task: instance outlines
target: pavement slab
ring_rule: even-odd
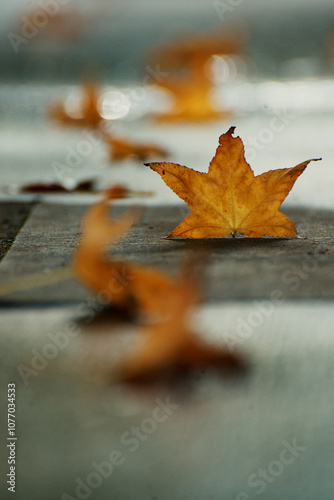
[[[167,205],[147,206],[141,220],[134,229],[112,248],[112,253],[125,260],[156,266],[169,274],[176,275],[188,251],[202,251],[208,257],[204,293],[207,301],[264,298],[270,299],[277,289],[287,298],[334,298],[334,221],[333,212],[321,209],[285,209],[285,213],[294,221],[300,238],[269,238],[253,239],[241,237],[209,238],[199,240],[163,239],[189,212],[183,205]],[[73,251],[79,243],[81,219],[88,207],[84,205],[70,205],[38,203],[32,208],[30,216],[19,233],[0,266],[0,284],[4,285],[14,278],[38,274],[44,275],[47,282],[48,273],[52,284],[52,272],[71,265]],[[84,300],[88,292],[73,278],[56,284],[34,287],[13,293],[4,299],[20,303],[69,303]],[[115,217],[126,211],[128,207],[115,205],[112,212]],[[30,212],[31,204],[25,209]]]
[[[253,303],[240,304],[239,300],[225,305],[204,306],[194,319],[204,339],[216,345],[224,345],[227,332],[237,340],[236,348],[248,361],[250,368],[246,374],[222,377],[202,370],[184,378],[174,385],[153,384],[143,389],[110,384],[104,376],[119,354],[136,341],[132,329],[104,325],[104,334],[94,323],[74,336],[65,336],[66,325],[72,324],[77,314],[77,307],[25,308],[2,311],[0,346],[1,373],[0,392],[6,395],[8,382],[16,382],[17,426],[17,499],[26,500],[40,498],[69,500],[82,498],[132,500],[184,500],[236,500],[257,498],[261,490],[265,499],[278,500],[285,498],[300,500],[318,498],[330,500],[334,489],[332,466],[333,459],[334,401],[332,396],[334,359],[333,310],[331,303],[308,301],[300,303],[280,302],[246,335],[241,336],[238,327],[239,317],[251,318],[255,311]],[[5,397],[1,399],[0,426],[1,443],[6,440]],[[0,461],[0,472],[3,478],[8,469],[5,452]],[[0,486],[1,498],[10,498],[3,481]]]
[[[0,261],[4,256],[9,249],[30,213],[34,203],[15,203],[9,202],[7,203],[0,203]]]

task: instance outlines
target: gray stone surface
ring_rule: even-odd
[[[249,500],[261,494],[263,499],[332,500],[334,485],[332,470],[334,422],[333,383],[334,347],[332,302],[320,298],[333,299],[333,216],[327,211],[285,210],[296,224],[301,238],[285,240],[232,238],[191,241],[162,239],[187,214],[181,206],[147,207],[141,222],[112,251],[126,260],[150,264],[175,275],[187,251],[199,249],[207,253],[206,301],[193,318],[194,329],[210,343],[238,351],[249,365],[249,372],[223,377],[203,371],[187,376],[170,385],[156,383],[144,388],[125,387],[109,382],[112,369],[141,336],[134,325],[96,317],[87,292],[75,279],[51,284],[55,270],[64,270],[69,266],[80,235],[80,220],[88,206],[37,203],[0,265],[0,292],[8,283],[25,284],[24,290],[1,298],[0,349],[0,440],[1,444],[0,477],[4,478],[8,472],[6,441],[7,436],[6,397],[8,382],[16,382],[17,460],[17,499],[22,500],[49,499],[142,500]],[[0,498],[12,498],[3,479],[0,483]],[[158,408],[168,399],[174,405],[168,415]],[[42,277],[50,286],[34,287],[34,281]],[[114,216],[126,211],[126,206],[115,206]],[[116,455],[120,463],[111,469],[110,462]],[[294,456],[290,447],[298,445]],[[276,301],[270,301],[274,290]]]
[[[188,214],[184,205],[147,207],[141,222],[113,248],[112,252],[125,260],[153,265],[171,274],[176,274],[188,250],[200,250],[206,252],[208,261],[204,291],[207,300],[261,298],[270,298],[273,291],[279,289],[286,298],[334,298],[334,213],[324,210],[285,209],[285,213],[294,221],[301,238],[282,239],[266,238],[262,239],[234,238],[191,240],[174,239],[170,240],[162,239]],[[79,205],[61,205],[40,203],[35,206],[29,219],[26,223],[0,266],[0,286],[19,276],[23,277],[33,273],[40,273],[52,276],[53,270],[70,266],[74,249],[79,242],[81,218],[87,207]],[[57,303],[77,302],[85,299],[88,292],[75,280],[68,280],[54,285],[33,288],[14,293],[4,299],[12,301],[43,303]],[[115,206],[113,212],[115,216],[125,211],[127,206]]]
[[[1,203],[0,206],[0,260],[2,259],[11,246],[16,236],[24,223],[26,219],[29,215],[32,208],[33,204],[23,203],[15,203],[10,202],[6,203]]]
[[[334,406],[333,391],[334,339],[333,334],[334,311],[330,303],[305,301],[301,303],[280,303],[243,339],[238,334],[238,317],[250,318],[256,310],[253,304],[236,302],[205,307],[198,316],[196,322],[203,335],[212,343],[222,345],[226,332],[238,338],[238,349],[249,362],[251,369],[245,376],[223,378],[209,373],[196,373],[173,386],[152,385],[141,389],[106,384],[105,374],[122,352],[134,342],[138,332],[106,323],[102,329],[93,323],[72,339],[64,334],[65,328],[77,315],[77,307],[9,310],[2,311],[0,345],[1,372],[0,383],[0,431],[1,445],[0,474],[3,479],[7,471],[5,442],[6,436],[6,383],[15,381],[17,385],[17,500],[49,499],[136,500],[238,500],[262,497],[267,500],[301,500],[310,499],[332,500],[334,488],[333,465]],[[105,463],[116,449],[121,453],[122,463],[111,471]],[[169,415],[155,409],[168,398],[175,405]],[[94,486],[90,489],[76,491],[79,479]],[[12,498],[1,480],[0,495],[2,499]],[[105,476],[92,474],[103,461]],[[36,372],[21,377],[19,371],[24,366]],[[282,451],[294,443],[299,447],[294,454]],[[55,347],[51,334],[57,334],[60,348]],[[268,481],[259,477],[261,468],[267,472]],[[151,422],[154,414],[161,420]]]

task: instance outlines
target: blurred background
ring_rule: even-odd
[[[218,136],[234,124],[245,143],[249,162],[256,158],[255,172],[268,168],[268,157],[272,162],[272,168],[290,166],[311,157],[326,156],[332,134],[334,105],[334,4],[329,0],[314,1],[214,0],[175,1],[147,0],[41,0],[34,2],[4,3],[1,8],[0,87],[0,130],[2,195],[14,194],[23,182],[55,181],[54,161],[63,164],[69,147],[76,149],[82,132],[72,127],[62,128],[49,111],[53,104],[61,102],[72,117],[79,114],[83,93],[82,84],[89,81],[99,87],[95,105],[110,133],[140,141],[150,140],[170,155],[171,160],[205,171],[216,146]],[[153,177],[134,168],[133,155],[126,156],[127,173],[119,164],[104,144],[97,144],[88,156],[80,155],[80,165],[64,181],[78,180],[97,172],[103,183],[124,182],[133,175],[140,188],[151,187],[166,201],[170,195]],[[301,180],[303,197],[292,195],[291,202],[332,206],[333,198],[318,181],[313,167],[308,179]],[[305,113],[312,113],[312,124],[305,120]],[[309,196],[315,182],[318,194]],[[303,151],[296,147],[303,141]]]
[[[174,199],[174,195],[153,176],[137,165],[147,158],[159,159],[163,150],[171,160],[201,170],[206,169],[216,147],[218,136],[234,124],[246,147],[246,156],[256,173],[272,168],[291,166],[311,157],[325,157],[321,167],[312,167],[299,183],[300,189],[289,197],[290,203],[332,207],[334,200],[328,185],[320,182],[318,172],[329,165],[334,124],[334,5],[332,1],[216,0],[173,1],[151,0],[43,0],[28,2],[22,0],[1,5],[0,98],[1,196],[16,195],[25,183],[59,182],[59,174],[55,162],[68,166],[67,155],[82,141],[82,130],[52,114],[52,107],[61,105],[67,118],[80,116],[87,81],[96,85],[95,107],[103,122],[103,132],[147,146],[147,141],[161,149],[141,155],[124,154],[121,162],[114,144],[96,143],[88,155],[81,154],[77,163],[80,168],[67,169],[60,181],[69,184],[97,174],[100,186],[133,181],[129,188],[153,190],[157,195],[154,202]]]
[[[46,0],[36,2],[18,0],[14,3],[4,3],[1,7],[1,24],[2,40],[0,57],[1,79],[2,83],[77,83],[87,70],[94,71],[106,82],[131,83],[135,81],[140,85],[147,54],[154,46],[194,33],[224,32],[226,28],[240,29],[247,38],[244,54],[246,67],[240,76],[256,80],[262,79],[315,78],[330,76],[333,70],[334,4],[329,0],[283,0],[279,2],[272,0],[253,0],[249,2],[241,0],[194,0],[190,2],[185,0],[157,1],[147,0]],[[10,38],[10,33],[22,36],[24,40]]]

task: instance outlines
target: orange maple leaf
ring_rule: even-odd
[[[107,245],[120,240],[129,230],[138,218],[138,209],[133,208],[128,213],[116,220],[111,220],[107,217],[108,205],[108,200],[104,199],[89,210],[83,220],[83,232],[80,244],[74,256],[74,268],[78,276],[89,288],[98,293],[103,291],[110,296],[110,302],[124,308],[131,308],[135,306],[144,313],[159,312],[163,311],[167,293],[169,293],[169,289],[174,290],[177,285],[173,279],[166,274],[151,267],[107,258],[106,251]]]
[[[239,52],[243,44],[242,38],[239,33],[227,30],[225,34],[215,33],[198,36],[190,36],[165,45],[157,49],[151,58],[152,64],[167,70],[157,77],[154,82],[157,86],[168,90],[172,94],[173,102],[171,109],[166,112],[154,115],[156,119],[161,122],[188,121],[195,122],[202,122],[231,116],[231,112],[227,110],[216,110],[212,97],[212,92],[214,88],[214,84],[208,72],[208,64],[214,54],[230,54]],[[177,70],[176,76],[170,75],[170,69]]]
[[[155,48],[149,58],[149,62],[153,67],[156,66],[165,70],[185,68],[192,65],[194,61],[201,61],[203,66],[212,55],[218,54],[223,55],[240,53],[245,43],[244,37],[244,33],[235,28],[229,29],[225,28],[223,32],[218,31],[206,33],[199,35],[191,33],[184,37]],[[159,81],[164,79],[159,77]]]
[[[81,86],[82,94],[82,98],[80,104],[73,115],[68,112],[64,103],[59,103],[50,108],[50,114],[51,118],[64,124],[74,126],[97,128],[102,123],[103,119],[98,109],[98,102],[100,95],[99,87],[94,83],[87,83]]]
[[[71,193],[80,192],[93,192],[96,179],[88,179],[75,181],[66,183],[42,181],[37,183],[30,183],[23,185],[20,189],[21,192],[28,193],[61,192]]]
[[[105,245],[118,239],[129,230],[136,218],[134,211],[129,212],[117,220],[111,221],[107,218],[108,200],[103,200],[89,210],[84,219],[81,243],[75,254],[74,267],[78,277],[88,286],[97,293],[104,292],[104,298],[109,291],[111,302],[127,310],[135,308],[151,322],[143,328],[147,336],[146,341],[119,364],[114,376],[117,380],[128,382],[147,380],[162,374],[176,371],[209,366],[226,369],[240,366],[239,358],[224,349],[208,345],[192,333],[188,324],[189,314],[200,301],[199,284],[194,275],[194,263],[190,262],[185,272],[175,279],[152,267],[112,260],[105,255]]]
[[[198,290],[198,284],[195,280],[180,279],[177,287],[166,295],[165,308],[168,317],[152,325],[146,325],[141,331],[146,337],[141,345],[136,347],[135,351],[127,356],[118,366],[114,375],[115,380],[126,382],[140,382],[173,375],[194,369],[211,367],[220,370],[227,370],[242,367],[242,362],[237,355],[231,353],[225,349],[209,345],[192,332],[189,325],[189,315],[199,299]]]
[[[130,197],[134,196],[138,197],[139,196],[152,196],[154,193],[151,191],[135,191],[130,189],[123,185],[119,184],[115,184],[104,191],[105,196],[109,199],[121,199]]]
[[[110,147],[110,151],[109,152],[111,160],[116,161],[122,160],[133,157],[139,160],[144,161],[152,157],[160,157],[164,158],[167,156],[167,152],[162,148],[153,144],[148,143],[142,144],[118,138],[108,137],[104,139]]]
[[[219,143],[216,153],[210,164],[208,173],[198,172],[184,166],[172,163],[151,163],[145,164],[159,174],[167,185],[182,199],[187,203],[192,213],[181,222],[177,228],[170,233],[168,237],[180,236],[186,238],[221,237],[237,233],[250,237],[261,237],[266,235],[277,237],[289,237],[298,235],[292,220],[278,210],[293,186],[296,180],[303,172],[310,161],[316,161],[320,159],[308,160],[294,167],[272,170],[259,175],[255,176],[251,168],[245,160],[243,143],[240,137],[231,137],[236,127],[231,127],[228,132],[220,136]]]
[[[173,103],[170,110],[163,113],[155,114],[154,117],[158,122],[173,122],[177,121],[202,122],[231,117],[231,111],[216,111],[212,98],[213,83],[202,67],[200,66],[198,70],[191,70],[187,76],[182,78],[167,78],[162,81],[159,86],[168,90],[173,96]]]

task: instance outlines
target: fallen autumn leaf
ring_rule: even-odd
[[[128,310],[136,309],[147,322],[141,328],[146,336],[142,345],[122,360],[113,375],[114,379],[124,382],[134,382],[151,380],[161,375],[172,374],[179,371],[209,367],[224,369],[236,368],[242,365],[238,357],[225,349],[209,345],[191,332],[189,324],[189,316],[200,300],[199,281],[195,276],[196,264],[191,259],[178,278],[173,278],[153,267],[134,264],[124,261],[115,261],[105,256],[106,245],[117,240],[130,229],[137,218],[133,210],[113,222],[107,218],[108,200],[105,199],[90,209],[84,218],[81,242],[74,259],[74,269],[79,279],[97,293],[109,294],[111,303]]]
[[[219,143],[216,153],[210,164],[208,173],[203,173],[174,163],[160,162],[145,164],[160,175],[166,184],[182,199],[187,203],[192,213],[181,222],[178,227],[169,234],[168,238],[178,236],[186,238],[222,237],[232,234],[233,236],[237,233],[250,237],[261,237],[266,235],[276,237],[290,237],[298,235],[292,220],[278,210],[293,186],[296,180],[303,172],[310,161],[317,161],[318,159],[304,161],[295,167],[272,170],[259,175],[255,176],[251,168],[245,160],[243,143],[240,137],[232,137],[235,127],[231,127],[226,133],[220,136]]]

